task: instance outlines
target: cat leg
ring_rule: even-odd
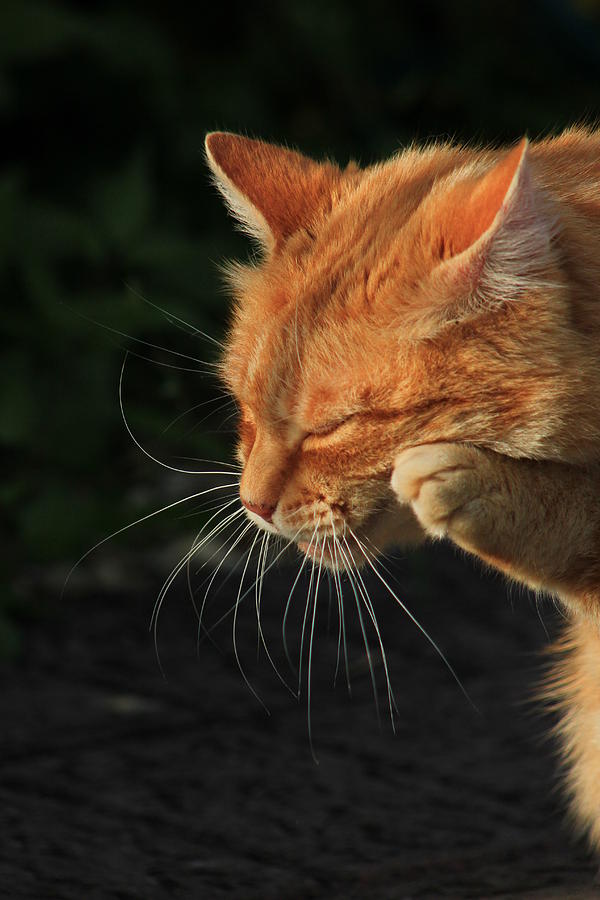
[[[558,593],[571,608],[600,617],[600,605],[591,599],[590,588],[600,587],[600,473],[557,463],[515,459],[464,444],[436,443],[409,448],[397,456],[392,476],[392,487],[400,503],[409,504],[425,532],[431,537],[449,539],[511,577],[532,587]]]
[[[512,459],[465,445],[435,444],[411,448],[398,455],[391,484],[401,502],[409,503],[425,531],[432,537],[447,537],[515,579],[558,594],[571,613],[573,619],[555,648],[555,664],[542,697],[561,715],[556,729],[565,766],[565,781],[572,817],[580,830],[586,832],[594,850],[600,854],[600,479],[598,473],[559,464]]]

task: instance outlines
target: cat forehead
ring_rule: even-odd
[[[354,305],[354,315],[361,304],[372,301],[382,280],[389,281],[393,273],[400,282],[404,273],[410,277],[416,248],[422,249],[428,241],[420,235],[420,241],[407,236],[416,224],[422,203],[435,186],[436,194],[443,194],[446,183],[450,188],[459,178],[470,174],[470,165],[464,165],[456,172],[456,159],[445,159],[443,165],[434,153],[409,164],[402,158],[365,170],[363,179],[342,195],[328,216],[298,230],[281,249],[279,253],[265,260],[238,282],[237,298],[240,315],[276,316],[287,307],[303,310],[309,307],[315,320],[325,313],[330,301],[338,300],[337,309],[349,303]]]
[[[370,341],[367,332],[360,324],[350,332],[343,324],[326,328],[322,323],[313,330],[304,329],[301,314],[297,320],[293,309],[268,322],[254,321],[251,328],[241,329],[228,354],[228,381],[235,395],[251,412],[256,421],[294,443],[301,432],[371,405],[381,390],[387,388],[390,371],[381,348]],[[385,358],[393,359],[396,354],[388,352]],[[377,367],[372,364],[374,357],[379,361]]]
[[[402,336],[398,329],[399,303],[403,302],[403,282],[410,287],[420,279],[430,262],[426,252],[415,257],[414,242],[406,240],[402,230],[434,186],[438,191],[448,175],[451,181],[466,174],[470,162],[455,150],[433,148],[428,153],[409,151],[393,161],[364,170],[361,177],[339,198],[328,217],[296,232],[279,252],[268,257],[258,265],[233,267],[230,280],[236,299],[235,325],[230,342],[228,379],[236,394],[255,404],[259,398],[282,419],[289,415],[301,381],[303,361],[308,357],[319,374],[340,371],[340,365],[351,363],[364,341],[366,326],[384,331],[392,324],[396,341]],[[394,307],[376,302],[393,295]],[[379,339],[370,344],[381,350]],[[403,337],[410,338],[409,332],[402,328]]]

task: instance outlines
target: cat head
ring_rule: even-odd
[[[239,496],[258,527],[294,540],[308,554],[324,554],[325,564],[337,565],[324,538],[350,534],[374,544],[388,542],[390,530],[417,531],[412,515],[396,505],[389,484],[395,456],[404,447],[434,441],[467,441],[515,455],[535,456],[547,436],[548,425],[540,411],[540,398],[558,370],[556,331],[564,286],[554,247],[555,217],[550,202],[535,184],[526,139],[506,152],[477,151],[445,145],[409,150],[384,163],[362,169],[314,161],[292,150],[228,133],[210,133],[206,140],[206,154],[215,182],[240,225],[260,244],[261,256],[255,263],[231,266],[228,278],[236,302],[221,373],[240,407],[239,454],[243,467]]]

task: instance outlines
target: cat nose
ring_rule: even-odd
[[[241,500],[244,506],[250,511],[256,514],[265,520],[266,522],[271,523],[273,514],[275,510],[275,506],[264,504],[254,504],[241,497]]]

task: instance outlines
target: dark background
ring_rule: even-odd
[[[395,741],[379,734],[368,691],[353,704],[331,694],[326,651],[315,669],[316,715],[333,753],[329,777],[313,764],[307,740],[305,694],[288,732],[289,703],[278,696],[268,725],[233,664],[229,631],[221,635],[221,655],[210,645],[195,659],[195,619],[183,585],[176,584],[163,616],[166,663],[174,666],[176,689],[162,684],[147,623],[161,582],[209,513],[199,508],[191,520],[167,513],[105,544],[83,562],[60,597],[69,566],[104,535],[216,480],[177,475],[146,459],[122,427],[117,387],[125,348],[130,348],[124,391],[126,413],[138,439],[160,460],[183,468],[185,456],[231,459],[231,407],[218,408],[222,388],[202,363],[216,358],[210,343],[188,333],[174,317],[221,337],[228,313],[217,262],[249,254],[208,181],[202,150],[205,132],[218,127],[288,143],[311,154],[369,163],[412,141],[447,138],[496,144],[553,133],[574,122],[595,122],[600,110],[600,4],[596,2],[341,2],[189,4],[4,1],[0,13],[0,159],[0,250],[2,374],[0,381],[1,504],[0,657],[5,684],[7,873],[14,896],[92,896],[405,896],[504,896],[518,889],[555,897],[545,879],[555,864],[556,896],[572,896],[591,879],[583,848],[568,845],[552,783],[551,753],[531,736],[543,728],[516,709],[536,673],[535,651],[546,642],[531,599],[518,590],[510,603],[500,579],[487,579],[450,552],[422,551],[396,563],[405,591],[484,708],[481,725],[416,631],[408,631],[396,610],[383,612],[398,667],[404,729]],[[266,581],[275,647],[280,647],[282,573]],[[184,748],[198,758],[199,784],[174,779]],[[213,623],[232,603],[231,584],[211,609]],[[482,783],[454,782],[479,759]],[[519,853],[525,839],[549,827],[550,838]],[[186,841],[205,846],[204,862],[195,864]],[[255,647],[255,626],[242,622],[241,636]],[[267,697],[278,681],[258,668]],[[236,812],[261,783],[260,799]],[[281,827],[257,839],[265,820]],[[101,744],[108,755],[81,762]],[[109,811],[97,809],[100,796],[114,799]],[[361,634],[352,637],[360,670]],[[170,750],[151,742],[171,736]],[[123,830],[115,853],[115,820]],[[368,823],[358,827],[361,803]],[[210,741],[198,737],[209,722]]]

